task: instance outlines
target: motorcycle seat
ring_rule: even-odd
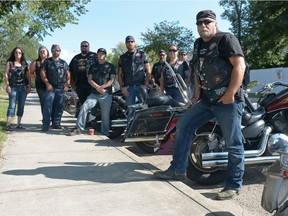
[[[183,103],[179,102],[175,100],[170,96],[164,95],[159,95],[152,97],[148,97],[145,102],[148,106],[149,107],[157,106],[162,105],[170,105],[172,107],[183,107],[186,105]]]
[[[245,111],[243,113],[242,120],[242,124],[243,126],[247,126],[257,121],[262,118],[265,114],[266,113],[264,108],[262,107],[259,108],[253,112],[252,113]]]

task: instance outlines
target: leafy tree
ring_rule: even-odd
[[[288,50],[288,41],[287,37],[288,25],[287,15],[288,5],[288,1],[259,1],[237,0],[230,1],[228,0],[221,0],[219,4],[224,7],[225,11],[221,16],[231,22],[232,28],[230,29],[238,38],[244,51],[247,61],[252,69],[261,68],[268,68],[280,66],[287,66],[288,64],[287,54]]]
[[[154,29],[147,29],[147,32],[141,34],[142,40],[144,44],[141,46],[147,53],[152,63],[158,59],[157,55],[160,49],[164,49],[162,50],[167,50],[170,44],[174,44],[178,46],[178,48],[185,51],[190,54],[193,48],[193,45],[195,38],[193,35],[192,31],[186,28],[179,25],[179,21],[167,22],[169,21],[163,21],[158,24],[154,24]]]
[[[25,29],[26,32],[25,35],[31,38],[34,36],[41,40],[47,35],[50,35],[49,31],[52,31],[57,28],[63,28],[68,23],[77,24],[77,16],[79,16],[86,13],[85,5],[91,1],[89,0],[68,0],[64,1],[44,0],[35,0],[31,1],[20,0],[16,1],[10,1],[10,3],[1,2],[0,12],[1,18],[0,27],[0,31],[5,30],[8,28],[17,28]],[[13,25],[11,25],[11,18],[13,21]]]

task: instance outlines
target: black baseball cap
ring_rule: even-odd
[[[165,54],[167,53],[163,50],[161,50],[157,53],[160,55],[161,54]]]
[[[135,41],[135,40],[133,36],[130,35],[126,37],[125,41],[126,43],[130,41],[136,42]]]
[[[105,53],[105,56],[107,54],[106,49],[102,48],[99,48],[97,51],[97,53],[101,52]]]

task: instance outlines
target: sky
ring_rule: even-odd
[[[149,29],[154,30],[154,25],[164,21],[179,21],[179,25],[192,30],[193,34],[197,39],[198,35],[196,24],[196,16],[199,11],[208,9],[212,10],[216,13],[218,25],[221,31],[229,31],[230,23],[226,20],[221,19],[220,15],[224,12],[223,8],[219,6],[218,0],[148,0],[144,1],[130,0],[92,0],[86,7],[87,13],[79,17],[78,25],[67,24],[63,29],[57,29],[53,32],[50,32],[51,36],[47,36],[40,43],[45,46],[50,50],[51,46],[55,43],[60,45],[62,51],[60,57],[69,63],[73,57],[80,52],[80,44],[84,39],[90,43],[90,51],[97,52],[98,48],[102,47],[106,49],[108,53],[111,53],[111,49],[116,47],[121,42],[125,42],[125,38],[128,34],[134,36],[136,44],[142,44],[141,37],[141,33],[145,33]]]

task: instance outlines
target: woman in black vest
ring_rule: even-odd
[[[6,63],[5,71],[5,75],[6,91],[9,96],[9,104],[7,112],[7,117],[6,130],[12,130],[11,125],[11,119],[15,116],[16,102],[17,104],[17,129],[23,129],[21,122],[24,111],[24,107],[27,95],[31,90],[31,81],[29,73],[28,67],[23,50],[19,47],[15,47],[11,53]]]

